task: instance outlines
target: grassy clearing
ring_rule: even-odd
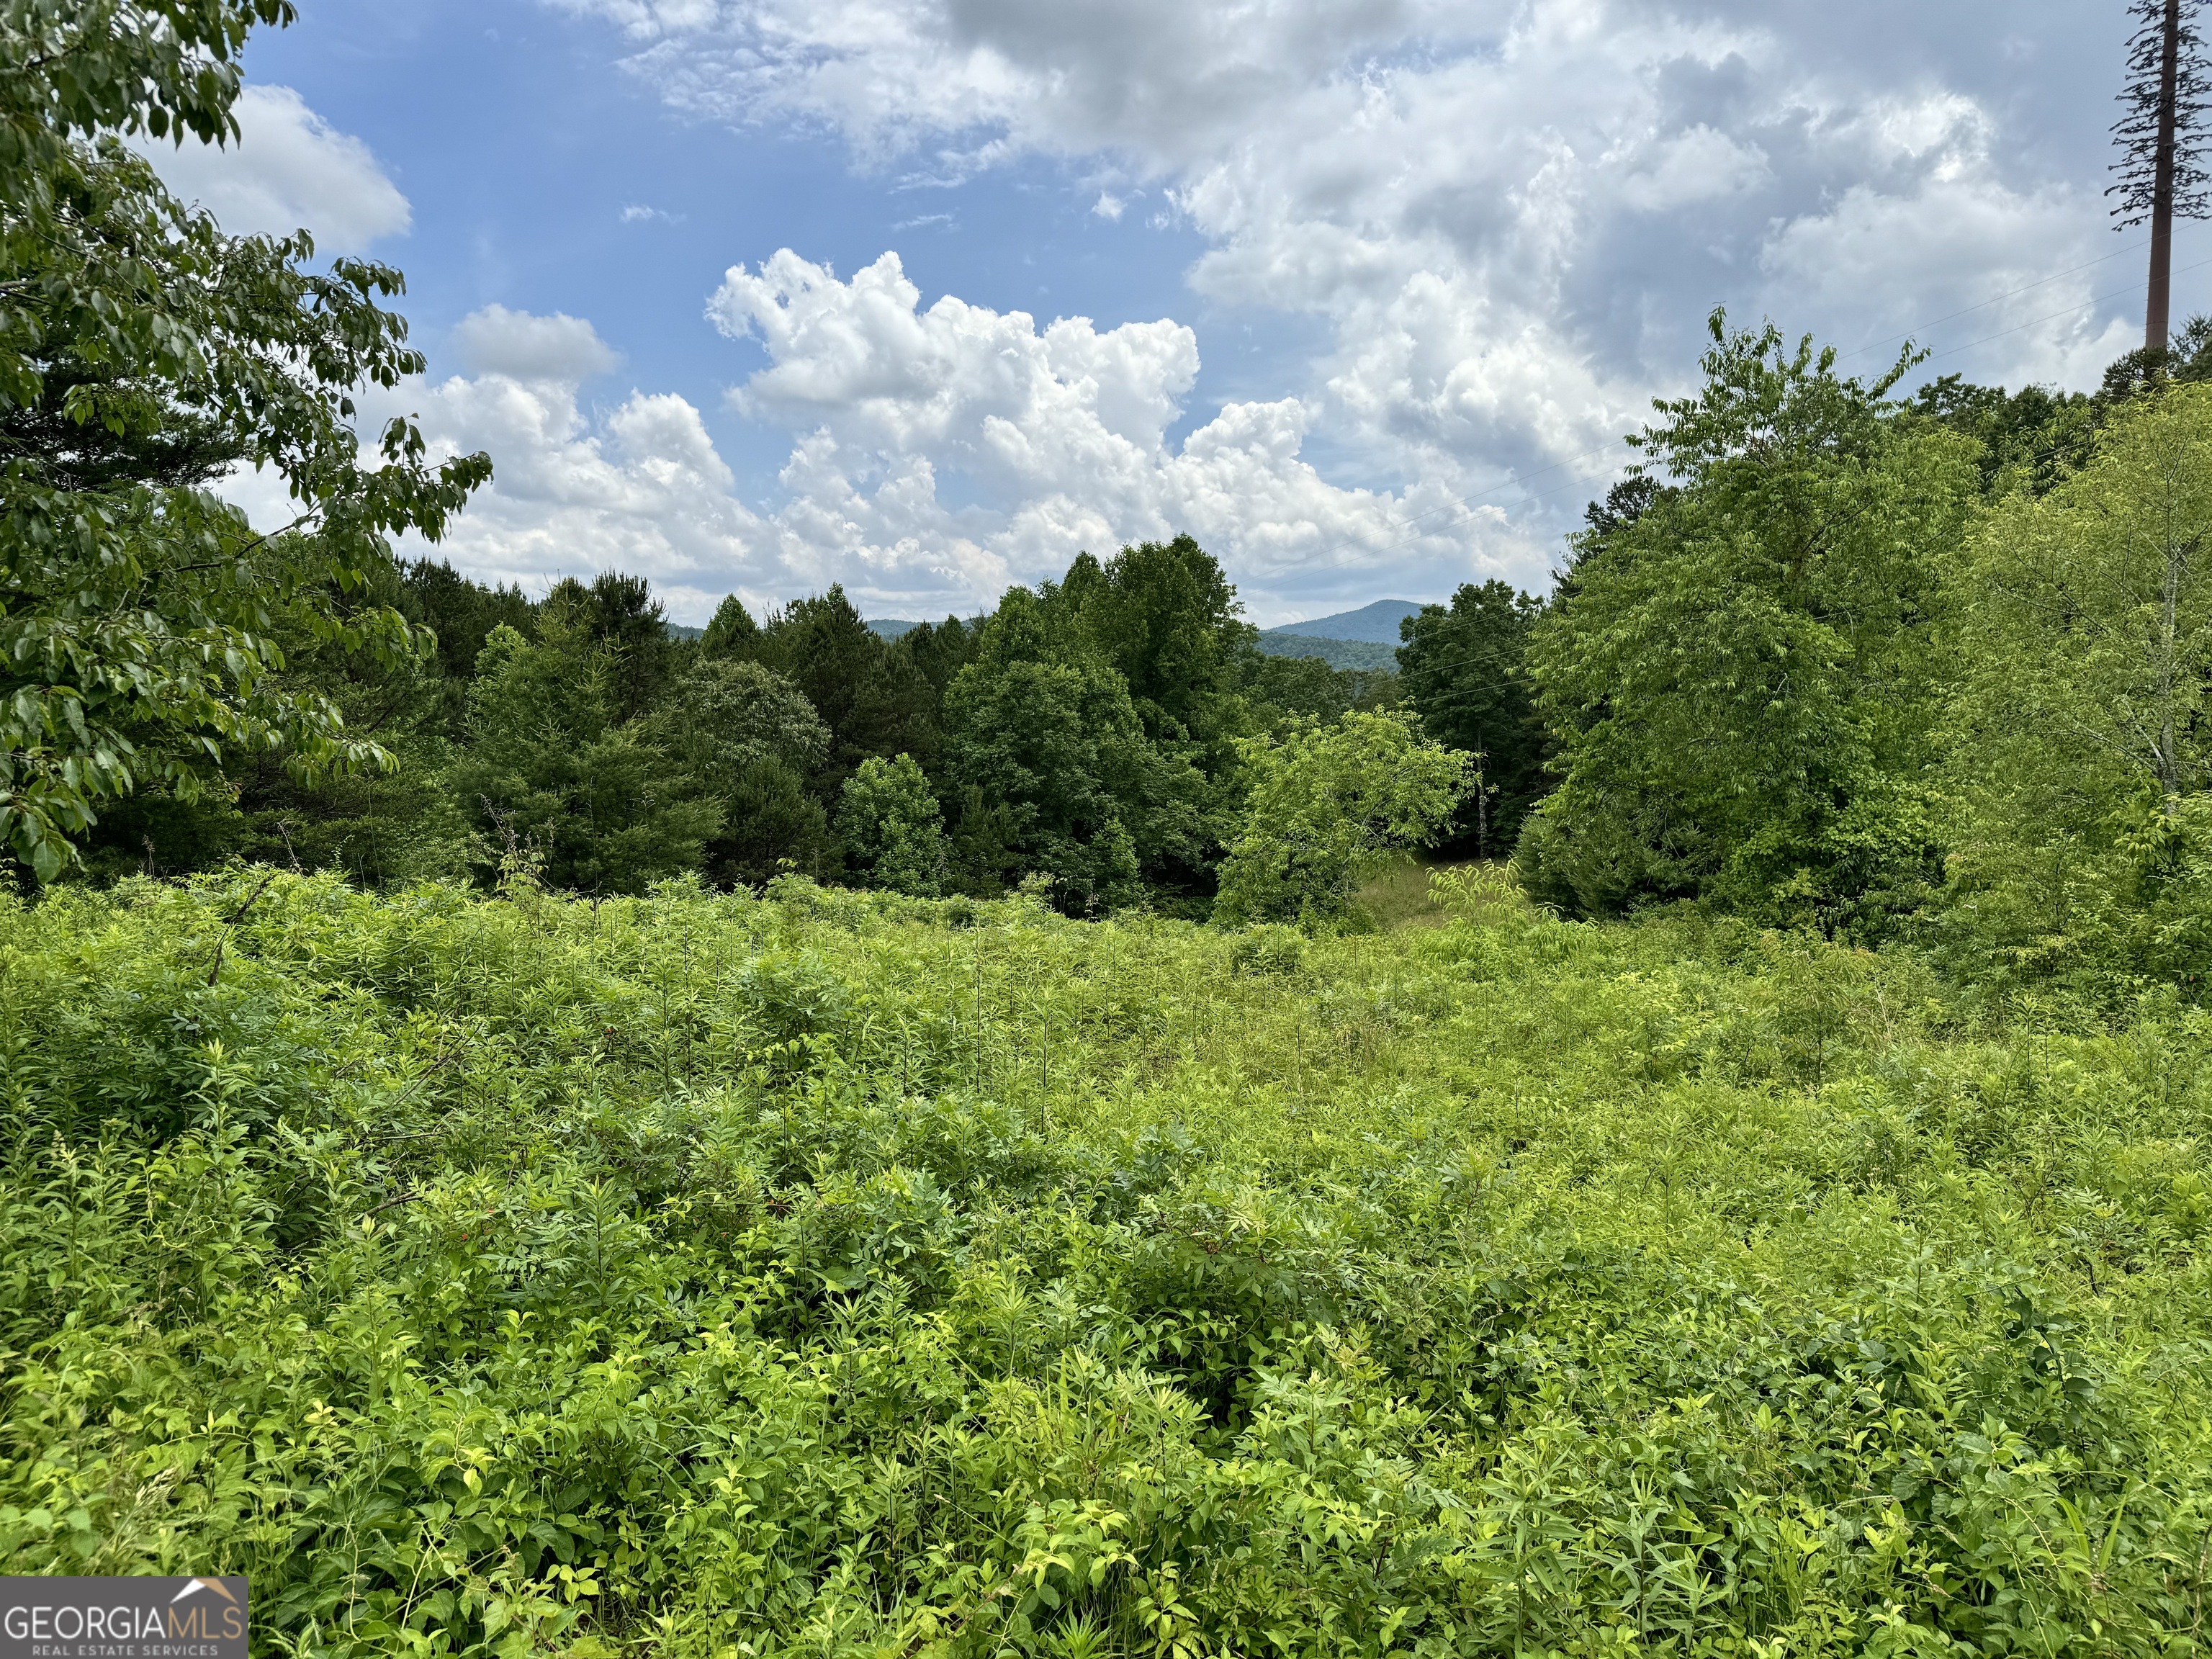
[[[488,902],[437,888],[389,898],[264,873],[54,897],[0,927],[0,1049],[14,1131],[2,1170],[0,1550],[17,1571],[247,1571],[268,1652],[953,1655],[2170,1653],[2196,1650],[2209,1539],[2205,1018],[2152,1002],[2124,1027],[2075,1030],[1963,1003],[1915,964],[1676,918],[1610,928],[1558,922],[1460,877],[1437,923],[1316,944],[1285,930],[1065,921],[1026,902],[933,903],[785,884],[771,900],[670,885],[646,901]]]
[[[1382,931],[1443,926],[1450,914],[1437,897],[1431,878],[1438,869],[1468,876],[1483,867],[1474,864],[1452,864],[1403,855],[1362,887],[1357,896],[1358,908]]]

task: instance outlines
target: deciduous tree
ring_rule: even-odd
[[[2185,385],[2163,387],[2120,410],[2100,434],[2091,462],[2039,499],[2023,493],[2003,502],[1969,541],[1952,772],[1961,789],[1949,931],[2027,971],[2071,969],[2084,957],[2163,978],[2212,969],[2212,386]]]
[[[943,831],[942,812],[923,771],[908,756],[868,758],[845,784],[839,823],[847,853],[856,872],[866,884],[920,896],[937,896],[944,891],[949,875],[949,849]]]
[[[1413,719],[1401,711],[1347,714],[1331,726],[1309,721],[1292,726],[1281,739],[1248,739],[1244,747],[1252,780],[1246,823],[1223,866],[1214,916],[1224,924],[1292,921],[1312,928],[1337,926],[1351,916],[1356,890],[1395,850],[1426,846],[1443,830],[1473,781],[1473,757],[1425,738]]]
[[[355,398],[363,386],[392,387],[424,366],[386,301],[403,288],[396,270],[347,258],[315,271],[309,238],[233,237],[175,200],[122,138],[234,140],[238,56],[252,26],[291,21],[286,0],[12,0],[0,16],[0,837],[43,878],[59,873],[103,807],[149,787],[190,799],[216,787],[226,751],[282,750],[301,775],[389,765],[386,753],[349,731],[331,699],[285,683],[274,617],[287,608],[324,644],[398,659],[428,643],[392,609],[347,604],[390,559],[389,537],[410,530],[434,541],[490,467],[480,454],[433,465],[413,424],[392,419],[362,449]],[[257,530],[210,486],[241,465],[271,470],[292,495],[293,516]]]
[[[1942,681],[1945,561],[1957,546],[1979,486],[1972,441],[1939,426],[1894,420],[1887,395],[1909,359],[1869,385],[1836,374],[1832,351],[1786,344],[1776,329],[1732,332],[1716,312],[1701,392],[1659,406],[1662,420],[1636,440],[1668,486],[1633,520],[1591,540],[1571,594],[1534,630],[1530,668],[1562,759],[1563,782],[1529,820],[1519,846],[1525,873],[1548,898],[1587,910],[1610,911],[1647,899],[1700,895],[1755,915],[1832,925],[1915,902],[1939,855],[1929,793]]]
[[[678,682],[672,707],[658,725],[698,795],[720,804],[722,826],[705,844],[706,872],[720,883],[763,884],[786,863],[818,878],[833,873],[836,861],[826,810],[805,786],[830,755],[831,734],[798,687],[757,662],[702,657]]]

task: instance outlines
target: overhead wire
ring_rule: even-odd
[[[2059,271],[1938,319],[1933,319],[1905,332],[1865,344],[1839,354],[1838,361],[1912,339],[1917,334],[2148,246],[2148,238],[2090,261]]]
[[[1525,490],[1528,482],[1619,447],[1630,447],[1625,435],[1450,500],[1399,521],[1389,528],[1400,531],[1455,508],[1485,503],[1487,498],[1519,488],[1524,491],[1522,499],[1507,505],[1525,506],[1562,492],[1561,487],[1534,493]],[[1838,353],[1838,362],[1910,339],[1926,331],[2110,261],[2148,245],[2142,241],[2065,269],[1918,325],[1906,332]],[[1299,561],[1294,568],[1301,573],[1346,568],[1356,559],[1370,559],[1442,532],[1429,529],[1377,546],[1353,538],[1323,546],[1314,558]],[[2144,284],[2136,283],[1929,356],[1928,361],[1938,361],[2034,326],[2080,313],[2140,289]],[[1325,560],[1319,556],[1350,550],[1354,558]],[[2212,259],[2182,267],[2177,276],[2212,264]],[[1583,481],[1577,480],[1562,488],[1577,489]]]
[[[2052,321],[2133,292],[2144,284],[2135,284],[2129,288],[2112,291],[2073,307],[2029,320],[1972,342],[1930,355],[1929,361],[1937,361],[2045,322]],[[2172,274],[2179,275],[2212,264],[2212,258],[2182,267]]]

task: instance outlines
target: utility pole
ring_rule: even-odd
[[[2171,330],[2172,233],[2174,218],[2206,216],[2208,174],[2199,161],[2203,122],[2212,99],[2212,84],[2195,17],[2203,0],[2132,0],[2128,9],[2137,27],[2128,45],[2128,81],[2118,98],[2126,112],[2113,129],[2123,153],[2112,169],[2119,177],[2106,194],[2118,198],[2112,212],[2121,228],[2149,222],[2151,234],[2143,354],[2147,367],[2155,367],[2167,353]]]

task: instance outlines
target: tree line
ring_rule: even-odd
[[[287,686],[337,710],[344,730],[393,756],[395,769],[306,772],[281,744],[228,762],[225,790],[141,792],[103,813],[84,843],[94,873],[175,873],[234,857],[342,870],[370,884],[514,873],[583,894],[633,893],[686,871],[719,885],[761,884],[784,872],[929,896],[992,896],[1042,878],[1063,908],[1093,914],[1143,901],[1163,909],[1204,908],[1241,821],[1253,750],[1299,726],[1395,704],[1395,677],[1261,653],[1217,562],[1187,537],[1077,559],[1060,580],[1012,590],[990,614],[921,624],[889,640],[871,629],[839,586],[756,616],[731,595],[697,639],[678,637],[644,578],[614,572],[557,582],[543,599],[472,580],[434,558],[390,563],[358,601],[390,609],[428,645],[380,659],[277,618]]]
[[[1764,330],[1733,330],[1716,313],[1699,392],[1660,406],[1636,475],[1592,515],[1549,602],[1528,626],[1523,672],[1551,787],[1520,829],[1516,860],[1530,891],[1567,911],[1601,915],[1674,899],[1863,943],[1918,941],[1968,975],[2019,974],[2106,994],[2198,981],[2212,939],[2205,699],[2212,622],[2204,551],[2212,495],[2212,324],[2193,322],[2170,356],[2130,355],[2094,395],[2002,392],[1944,377],[1902,400],[1890,396],[1916,355],[1867,383],[1838,374],[1834,353]]]
[[[2094,395],[1978,386],[1949,375],[1899,397],[1913,351],[1867,380],[1841,374],[1834,351],[1713,317],[1699,386],[1633,437],[1640,461],[1589,514],[1547,594],[1474,583],[1406,622],[1395,675],[1261,654],[1219,564],[1188,536],[1078,558],[1058,580],[1010,590],[990,613],[878,638],[836,587],[753,616],[732,597],[696,641],[675,637],[644,580],[613,572],[532,599],[392,551],[406,533],[434,544],[492,470],[489,456],[435,459],[408,420],[362,440],[354,396],[422,372],[386,266],[316,258],[309,238],[237,237],[175,201],[122,136],[234,137],[235,56],[253,24],[289,21],[282,0],[174,9],[114,4],[5,14],[12,74],[0,90],[0,830],[22,882],[185,871],[236,858],[340,869],[374,885],[434,876],[617,894],[685,872],[726,885],[792,872],[931,895],[990,896],[1031,884],[1078,915],[1124,907],[1334,926],[1378,848],[1429,842],[1449,856],[1511,859],[1529,892],[1564,912],[1603,915],[1676,901],[1856,941],[1919,940],[1966,967],[2103,987],[2197,982],[2209,935],[2204,534],[2212,517],[2212,321],[2121,359]],[[296,514],[258,531],[214,486],[249,465],[284,483]]]

